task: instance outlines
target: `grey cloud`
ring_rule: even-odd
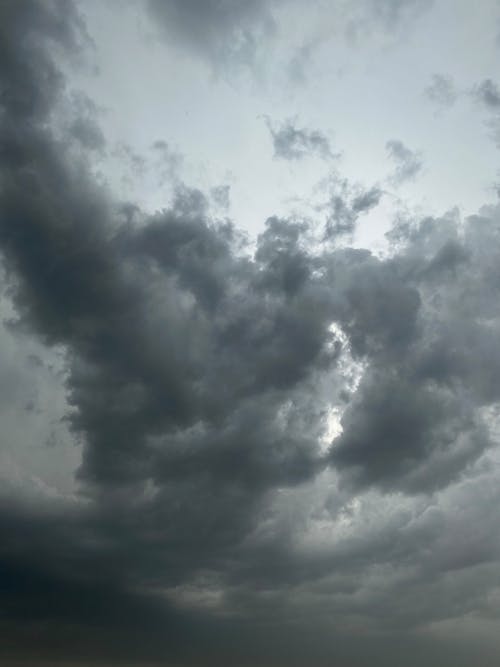
[[[371,377],[367,377],[358,390],[358,394],[344,415],[342,420],[344,432],[333,446],[332,459],[336,465],[350,469],[355,485],[375,484],[382,487],[403,489],[407,492],[433,490],[449,483],[464,467],[467,462],[475,459],[490,444],[487,429],[475,420],[470,406],[467,401],[461,401],[447,391],[437,389],[430,384],[417,384],[412,377],[409,381],[400,376],[396,378],[387,373],[378,373]]]
[[[70,127],[70,131],[74,138],[81,142],[84,148],[96,150],[101,150],[105,144],[104,136],[98,125],[90,119],[85,119],[80,117],[75,120]]]
[[[377,186],[353,196],[350,201],[346,198],[344,194],[333,194],[328,205],[328,215],[326,223],[326,238],[334,238],[340,235],[353,233],[358,219],[359,215],[369,212],[373,208],[377,206],[383,194],[383,193]]]
[[[84,149],[99,151],[103,151],[107,142],[99,125],[99,117],[102,113],[90,99],[82,94],[78,94],[74,93],[71,97],[66,114],[68,117],[68,132],[72,138],[81,144]]]
[[[421,155],[417,152],[412,151],[399,140],[391,140],[386,143],[386,148],[391,158],[395,163],[396,167],[390,178],[391,182],[395,185],[400,185],[406,182],[414,180],[421,171],[423,166]]]
[[[331,152],[330,144],[326,136],[319,131],[296,127],[294,121],[290,120],[286,121],[276,129],[270,121],[266,119],[267,124],[272,137],[274,152],[274,157],[287,160],[299,160],[309,155],[315,154],[324,159],[329,159],[337,156]]]
[[[355,213],[359,213],[366,212],[375,207],[379,203],[383,193],[378,187],[375,186],[370,189],[355,196],[352,203],[352,208]]]
[[[183,49],[199,58],[211,67],[214,72],[226,74],[236,68],[255,66],[263,46],[272,42],[280,27],[280,12],[298,12],[302,9],[300,3],[280,0],[269,2],[262,0],[234,0],[230,2],[223,0],[148,0],[147,4],[152,21],[166,41]],[[313,1],[311,10],[321,16],[328,11],[337,23],[340,19],[343,30],[349,35],[359,39],[373,32],[389,35],[404,31],[423,13],[433,6],[433,0],[357,0],[348,4],[325,8],[321,2]],[[290,79],[298,84],[305,81],[305,67],[317,45],[313,40],[297,49],[289,64]],[[300,20],[300,13],[296,20]]]
[[[200,192],[181,188],[171,209],[143,221],[143,226],[119,225],[116,208],[85,172],[85,167],[52,138],[49,128],[33,123],[29,131],[2,137],[13,160],[3,162],[1,238],[5,262],[11,273],[15,302],[23,325],[37,331],[47,343],[63,344],[68,350],[68,393],[74,411],[69,418],[75,432],[85,440],[84,460],[79,475],[101,512],[93,540],[111,510],[121,559],[128,532],[141,552],[152,533],[160,531],[155,558],[169,551],[176,554],[169,570],[172,584],[178,584],[201,565],[196,556],[203,544],[205,567],[214,567],[227,550],[233,550],[253,525],[264,493],[276,484],[295,484],[312,476],[320,465],[316,441],[311,435],[307,416],[310,406],[301,401],[298,388],[325,364],[335,363],[335,353],[327,350],[329,316],[327,306],[315,309],[313,294],[304,293],[308,258],[297,246],[299,236],[285,225],[271,220],[260,242],[255,264],[235,253],[236,234],[230,225],[214,225],[207,219],[207,202]],[[277,415],[281,406],[295,393],[299,413],[282,420]],[[306,266],[304,279],[294,268],[294,263]],[[140,560],[125,567],[143,571]],[[20,121],[18,114],[8,116],[13,126]],[[152,518],[145,525],[143,511]]]
[[[496,83],[491,79],[485,79],[472,89],[472,94],[476,100],[490,115],[486,123],[487,127],[491,130],[491,135],[497,147],[500,147],[500,89]]]
[[[316,13],[320,22],[328,25],[329,20],[351,41],[356,45],[366,44],[367,39],[381,37],[385,40],[399,37],[411,31],[420,16],[431,9],[434,4],[433,0],[352,0],[348,3],[342,3],[338,2],[327,4],[317,0],[311,4],[311,11]],[[291,84],[302,85],[307,82],[309,66],[313,60],[319,48],[328,38],[329,32],[324,33],[320,30],[317,35],[309,39],[294,49],[287,68]],[[287,9],[292,8],[300,8],[300,3],[292,3],[286,5]],[[276,18],[279,26],[279,13]]]
[[[134,151],[130,145],[123,143],[119,143],[113,150],[114,157],[116,157],[128,166],[131,173],[136,177],[143,175],[145,172],[147,167],[145,158],[141,155]],[[160,148],[156,145],[156,150],[164,151],[165,147]]]
[[[485,79],[475,87],[474,92],[476,99],[487,109],[493,111],[500,109],[500,90],[495,82],[491,79]]]
[[[498,211],[492,207],[480,216],[470,216],[461,235],[452,219],[425,219],[412,228],[399,230],[407,244],[393,260],[394,278],[387,284],[398,285],[399,297],[390,297],[390,309],[395,315],[384,314],[376,294],[376,284],[373,277],[365,287],[358,279],[355,286],[360,293],[355,304],[362,308],[360,315],[376,313],[385,325],[380,334],[392,336],[380,346],[380,339],[360,338],[356,328],[350,333],[354,352],[371,354],[373,374],[367,373],[343,418],[344,432],[332,446],[331,455],[337,464],[350,470],[357,483],[385,485],[384,476],[389,474],[390,484],[416,490],[445,484],[443,475],[455,476],[467,463],[473,461],[491,442],[487,425],[478,411],[497,402],[497,393],[491,377],[496,374],[490,324],[498,285],[496,266],[497,248],[494,240],[498,224]],[[361,320],[361,331],[377,332],[375,323]],[[393,476],[389,472],[392,466],[402,466]],[[404,407],[392,408],[405,396]],[[389,366],[386,356],[388,349],[393,355]],[[434,453],[422,453],[430,445]],[[389,295],[388,285],[382,291]],[[365,295],[367,288],[375,291]]]
[[[270,36],[274,30],[274,23],[269,4],[259,0],[228,2],[217,0],[169,0],[165,2],[160,0],[148,0],[151,17],[170,42],[187,48],[205,60],[216,69],[231,67],[235,64],[252,66],[258,43],[264,36]]]
[[[423,624],[449,618],[446,575],[460,572],[451,607],[458,615],[485,614],[488,578],[476,570],[498,564],[498,541],[494,540],[498,484],[485,453],[492,440],[486,411],[498,401],[498,367],[499,209],[486,208],[460,225],[451,218],[421,220],[392,230],[392,256],[378,259],[368,251],[321,243],[310,223],[271,216],[250,255],[232,222],[212,220],[208,200],[201,191],[178,185],[171,206],[153,215],[115,201],[94,180],[74,135],[59,140],[49,121],[65,90],[60,75],[41,39],[45,33],[73,50],[76,20],[70,3],[3,3],[4,62],[2,69],[0,244],[19,329],[65,349],[70,426],[85,444],[79,476],[81,496],[33,507],[1,498],[3,619],[10,654],[30,660],[65,658],[81,650],[90,664],[109,659],[195,663],[311,664],[311,656],[329,665],[333,654],[353,665],[373,664],[373,654],[389,664],[418,664],[423,654],[444,665],[470,661],[470,654],[423,638]],[[356,217],[379,203],[382,191],[376,186],[368,190],[339,188],[333,214],[349,231]],[[296,513],[292,499],[313,492],[324,476],[333,489],[320,508],[306,501]],[[325,416],[332,405],[342,410],[342,432],[324,447]],[[296,531],[306,534],[319,522],[320,540],[302,547]],[[463,521],[456,507],[471,507],[469,493],[479,500]],[[359,385],[346,378],[354,364],[362,369]],[[374,499],[391,507],[383,519],[372,506]],[[469,548],[459,535],[469,535],[477,548]],[[185,608],[194,599],[195,612]]]
[[[228,210],[230,203],[230,185],[221,185],[215,187],[211,189],[211,195],[213,200],[217,206],[224,210]]]
[[[21,6],[8,0],[1,5],[2,44],[0,56],[1,104],[11,113],[17,115],[18,120],[35,118],[40,119],[52,109],[54,97],[63,85],[63,78],[47,53],[40,36],[42,32],[53,44],[74,53],[86,37],[83,26],[72,4],[62,2],[42,3],[29,0]]]
[[[163,184],[177,181],[178,177],[178,173],[183,161],[182,155],[171,147],[165,140],[157,140],[152,144],[152,149],[156,154],[158,159],[153,167],[159,183]]]
[[[418,319],[421,302],[420,294],[414,286],[402,280],[402,273],[398,264],[390,261],[381,262],[366,252],[348,250],[335,258],[333,265],[332,279],[336,279],[340,286],[341,301],[340,320],[349,337],[352,352],[359,356],[367,355],[377,358],[378,353],[387,359],[397,359],[400,353],[407,349],[418,335]]]
[[[442,108],[449,108],[453,106],[457,100],[458,94],[453,80],[451,76],[440,74],[433,74],[431,83],[426,88],[424,92],[429,101],[437,105]]]

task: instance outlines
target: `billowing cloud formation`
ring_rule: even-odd
[[[386,143],[386,147],[390,157],[395,162],[396,167],[390,178],[391,182],[395,185],[400,185],[408,181],[414,180],[420,172],[423,166],[420,154],[411,150],[401,140],[391,140]]]
[[[368,250],[340,247],[306,221],[270,216],[251,253],[231,221],[212,220],[204,193],[179,185],[171,205],[152,215],[117,201],[94,179],[89,161],[96,148],[78,133],[59,133],[55,121],[65,93],[64,80],[50,55],[55,47],[74,54],[85,33],[72,4],[27,1],[2,3],[0,249],[19,328],[66,352],[69,427],[84,443],[79,496],[30,506],[2,496],[0,509],[3,654],[32,661],[83,656],[91,665],[109,659],[190,663],[328,664],[332,658],[353,664],[416,664],[429,654],[436,664],[470,664],[470,651],[431,638],[452,617],[460,623],[472,617],[498,622],[494,576],[500,553],[495,510],[499,500],[498,479],[489,471],[500,385],[498,304],[500,284],[500,209],[490,205],[461,223],[453,215],[398,223],[391,232],[391,253],[379,258]],[[378,204],[382,192],[376,188],[347,195],[348,214],[332,213],[352,231],[356,216]]]

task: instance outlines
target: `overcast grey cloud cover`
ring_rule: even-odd
[[[0,663],[7,666],[222,665],[385,667],[498,665],[500,608],[500,208],[498,200],[498,4],[415,0],[299,1],[173,0],[124,3],[89,0],[2,0],[0,12]]]

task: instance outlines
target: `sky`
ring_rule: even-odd
[[[0,0],[0,663],[6,667],[255,667],[459,667],[500,664],[500,574],[500,2],[492,0],[215,0]]]

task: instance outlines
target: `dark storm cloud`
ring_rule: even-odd
[[[176,586],[201,567],[218,569],[254,525],[264,493],[277,484],[293,485],[314,475],[320,458],[310,425],[312,401],[303,399],[298,388],[320,370],[336,362],[336,347],[330,348],[328,304],[319,303],[307,285],[309,256],[299,246],[299,230],[272,218],[259,243],[255,263],[237,253],[238,237],[230,225],[215,225],[207,219],[207,202],[200,192],[181,188],[171,208],[143,221],[142,226],[120,225],[119,211],[87,175],[85,164],[70,148],[57,142],[45,123],[49,105],[27,106],[23,115],[14,103],[17,85],[37,89],[37,72],[27,68],[24,82],[16,75],[4,77],[5,90],[3,146],[0,239],[21,324],[38,332],[47,343],[64,344],[68,354],[68,393],[75,412],[69,417],[73,430],[86,441],[80,476],[98,511],[88,530],[97,569],[75,567],[60,582],[59,571],[66,563],[49,549],[56,575],[33,572],[34,564],[29,562],[22,576],[9,576],[16,598],[21,601],[21,580],[44,581],[45,589],[57,591],[63,613],[42,600],[39,615],[64,615],[72,623],[83,623],[81,613],[96,586],[94,572],[105,571],[108,559],[114,562],[119,597],[131,587],[148,585],[142,576],[146,567],[161,586]],[[76,551],[75,559],[90,557],[79,541],[86,530],[78,522],[52,542]],[[15,57],[29,62],[31,43],[26,39]],[[294,400],[297,410],[288,414],[278,414],[284,402]],[[15,561],[18,546],[5,549]],[[88,595],[81,592],[80,577],[84,577]],[[52,94],[54,103],[62,85],[56,85]],[[12,536],[12,524],[5,526],[5,537]]]
[[[0,6],[1,28],[0,75],[2,83],[0,100],[3,108],[10,114],[15,115],[18,121],[32,119],[39,120],[51,110],[54,96],[63,84],[63,77],[54,65],[45,48],[43,35],[55,45],[64,48],[72,57],[79,44],[86,39],[81,23],[72,4],[57,1],[41,3],[29,0],[21,4],[7,0]],[[4,123],[9,120],[8,116],[2,119]]]
[[[423,166],[420,154],[411,150],[400,140],[391,140],[386,143],[386,148],[390,157],[395,162],[396,167],[390,178],[391,182],[395,185],[400,185],[406,182],[414,180],[421,171]]]
[[[373,373],[367,373],[343,418],[344,431],[332,448],[332,456],[337,465],[346,466],[361,484],[381,484],[418,491],[444,484],[489,445],[488,429],[476,408],[496,403],[498,396],[492,377],[497,375],[491,325],[494,318],[494,304],[500,284],[496,267],[497,257],[498,209],[489,208],[480,216],[470,216],[461,235],[451,220],[426,219],[413,227],[394,230],[408,243],[393,260],[394,279],[398,280],[401,297],[391,297],[389,308],[395,315],[382,315],[382,320],[393,337],[384,345],[369,339]],[[369,313],[383,314],[374,291],[366,303]],[[372,322],[366,322],[360,331],[377,331]],[[387,364],[387,351],[392,355],[391,365]],[[389,292],[386,286],[382,291],[387,296]],[[396,276],[404,277],[404,284]],[[359,351],[366,351],[363,343]]]
[[[472,407],[467,400],[458,399],[447,391],[433,387],[432,383],[419,385],[413,378],[395,377],[382,371],[363,380],[355,398],[341,420],[345,431],[336,442],[332,453],[334,464],[350,469],[356,484],[364,485],[376,484],[389,489],[400,488],[407,492],[432,490],[447,484],[462,470],[467,462],[476,458],[489,443],[487,429],[474,419]]]
[[[484,411],[499,399],[497,352],[500,278],[499,210],[491,206],[459,225],[450,218],[421,220],[392,230],[392,255],[381,259],[364,250],[319,243],[309,223],[270,216],[251,256],[232,223],[213,221],[205,194],[180,185],[170,206],[150,216],[132,204],[119,204],[93,180],[83,147],[94,148],[79,131],[60,136],[51,130],[51,112],[65,101],[64,83],[42,39],[75,51],[82,35],[71,3],[7,2],[2,4],[0,247],[17,316],[16,326],[66,350],[71,429],[84,441],[80,497],[35,508],[1,499],[0,514],[3,628],[10,638],[5,653],[35,661],[42,657],[126,658],[139,664],[159,658],[205,664],[251,660],[264,664],[310,664],[311,657],[331,663],[332,650],[352,664],[372,664],[374,654],[398,666],[430,610],[425,596],[435,602],[430,619],[448,619],[445,575],[460,568],[493,566],[499,561],[495,531],[477,529],[473,548],[455,541],[483,519],[493,526],[499,491],[482,485],[479,458],[491,442]],[[318,515],[357,520],[356,500],[374,525],[349,538],[339,533],[338,550],[301,551],[287,526],[274,528],[278,503],[295,522],[286,495],[303,491],[333,470],[341,479]],[[450,528],[437,504],[410,512],[396,506],[415,496],[441,491],[475,465],[480,500],[462,521],[458,511]],[[351,232],[357,216],[377,205],[383,192],[375,186],[367,190],[340,190],[341,203],[333,202],[333,222]],[[482,578],[464,581],[452,608],[469,615],[480,609],[488,586]],[[374,494],[392,493],[397,501],[387,526],[370,513],[370,500],[352,498],[351,488]],[[324,452],[325,415],[332,403],[344,409],[342,431]],[[386,630],[384,641],[368,634],[366,642],[320,624],[325,616],[348,626]],[[359,386],[344,377],[343,367],[362,367]],[[175,7],[196,22],[195,4]],[[395,630],[409,642],[396,649],[390,640]],[[193,597],[199,611],[180,610]],[[210,594],[221,603],[211,614]],[[467,488],[454,504],[467,501]],[[229,33],[237,25],[229,12]],[[438,664],[452,661],[453,650]],[[303,517],[305,529],[315,517]]]
[[[277,128],[266,118],[267,124],[272,137],[275,158],[289,160],[298,160],[310,155],[315,154],[324,159],[335,157],[331,150],[330,144],[326,136],[315,130],[309,130],[305,128],[297,128],[293,120],[287,120]]]

